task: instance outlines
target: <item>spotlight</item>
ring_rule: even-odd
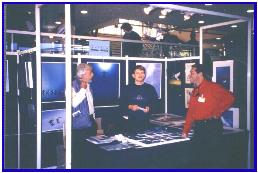
[[[190,19],[193,15],[194,13],[185,12],[184,15],[184,21],[186,21]]]
[[[86,10],[81,10],[81,14],[87,14],[89,12]]]
[[[149,15],[149,13],[155,8],[150,6],[149,7],[145,7],[143,10],[145,14]]]
[[[61,21],[56,21],[55,24],[60,25],[61,23]]]
[[[162,11],[161,9],[161,13],[164,17],[165,16],[173,10],[169,9],[163,9]]]
[[[249,9],[245,12],[249,13],[253,13],[255,11],[253,9]]]

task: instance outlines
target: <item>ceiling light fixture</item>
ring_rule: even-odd
[[[26,12],[30,15],[33,13],[30,11]]]
[[[206,22],[204,21],[198,21],[199,24],[204,24]]]
[[[184,15],[184,21],[186,21],[190,19],[194,14],[194,13],[185,12]]]
[[[81,14],[87,14],[89,12],[86,10],[81,10]]]
[[[239,26],[235,25],[231,25],[232,28],[237,28]]]
[[[165,16],[173,10],[169,9],[163,9],[162,11],[161,9],[161,13],[164,17]]]
[[[159,18],[161,19],[163,19],[167,16],[163,15],[160,15]]]
[[[145,7],[143,10],[145,14],[149,15],[149,13],[155,8],[150,6],[149,7]]]
[[[55,24],[60,25],[61,23],[61,21],[55,21]]]
[[[249,9],[245,12],[249,13],[253,13],[255,11],[253,9]]]
[[[212,6],[214,4],[203,4],[206,6]]]
[[[218,40],[221,40],[221,38],[219,37],[215,38]]]
[[[216,47],[218,46],[215,44],[211,46]]]

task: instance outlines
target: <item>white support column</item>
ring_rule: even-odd
[[[42,111],[41,104],[41,89],[42,91],[41,85],[42,81],[41,80],[42,76],[41,75],[41,56],[40,37],[40,6],[36,4],[35,7],[35,13],[36,31],[36,77],[37,80],[36,85],[36,95],[37,99],[36,102],[37,120],[37,168],[40,169],[41,167],[41,130],[42,126],[41,111]]]
[[[72,114],[71,103],[71,96],[72,86],[71,88],[72,82],[72,71],[71,67],[72,63],[71,52],[71,17],[70,4],[65,4],[65,58],[66,56],[65,60],[66,64],[65,63],[66,75],[66,118],[65,125],[66,131],[65,129],[66,135],[66,143],[65,141],[66,147],[66,169],[71,169],[71,155],[72,149],[71,151],[72,145],[71,147],[72,136],[71,132],[72,128],[72,117],[71,112]]]
[[[250,19],[248,22],[247,44],[247,111],[247,121],[248,139],[248,152],[247,165],[250,170],[251,167],[251,130],[250,132],[251,128],[251,33],[252,24]]]
[[[20,165],[20,158],[21,160],[20,153],[21,153],[20,150],[20,133],[21,135],[20,131],[21,133],[20,124],[21,124],[20,121],[20,115],[19,102],[19,98],[20,94],[19,90],[18,81],[19,77],[18,79],[18,70],[17,73],[17,114],[18,118],[17,127],[18,125],[17,134],[18,134],[17,137],[17,143],[18,143],[17,147],[18,153],[17,152],[18,156],[18,166],[19,170],[21,168]],[[17,51],[17,68],[19,64],[19,51]]]
[[[167,77],[167,67],[168,69],[167,62],[167,57],[165,57],[165,83],[164,81],[165,89],[165,114],[169,113],[168,112],[168,105],[167,107],[168,101],[168,93],[167,95],[168,91],[167,84],[168,86]]]
[[[129,83],[129,61],[128,56],[124,57],[126,58],[126,85],[130,84]]]
[[[199,59],[200,57],[199,61],[200,59],[199,63],[202,64],[203,64],[203,30],[201,27],[199,32],[200,32],[199,48],[199,55],[200,56]]]

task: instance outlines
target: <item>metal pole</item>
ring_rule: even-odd
[[[41,57],[40,38],[40,8],[36,3],[35,8],[35,13],[36,31],[36,74],[37,78],[36,87],[36,93],[37,101],[36,99],[37,123],[37,134],[36,132],[37,140],[37,168],[40,169],[41,167],[41,129],[42,125],[41,112],[42,111],[41,104],[41,82],[42,84],[41,77],[42,79],[41,72]]]
[[[168,90],[167,83],[168,85],[167,78],[167,57],[165,57],[165,114],[169,113],[168,112],[168,108],[167,110],[168,106],[167,105],[168,103],[168,93],[167,95]]]
[[[126,85],[130,84],[129,83],[129,60],[127,54],[125,58],[126,58]]]
[[[20,131],[21,133],[20,126],[20,116],[19,101],[19,94],[20,96],[19,90],[18,79],[19,81],[18,74],[18,69],[20,68],[17,68],[17,108],[18,120],[18,125],[17,123],[18,127],[17,132],[18,136],[17,134],[18,140],[17,138],[18,142],[17,148],[18,150],[18,168],[22,168],[20,166],[20,158],[21,160],[20,153],[20,133],[21,135]],[[19,66],[19,50],[17,53],[17,67]]]
[[[199,61],[200,59],[200,64],[204,63],[203,62],[203,30],[204,29],[200,28],[200,34],[199,47],[199,54],[200,58]]]
[[[251,20],[248,20],[248,24],[247,47],[247,111],[247,121],[248,139],[248,154],[247,163],[248,168],[251,168],[251,134],[250,129],[251,131],[251,124],[250,126],[251,120],[250,122],[251,114],[251,74],[251,39]]]
[[[72,63],[71,59],[71,17],[70,4],[65,4],[65,58],[66,56],[65,60],[66,64],[65,63],[66,71],[66,117],[65,125],[66,129],[65,131],[66,133],[66,143],[65,141],[66,147],[66,169],[71,169],[71,146],[72,136],[71,132],[72,128],[71,129],[72,120],[71,111],[72,113],[71,104],[71,96],[72,86],[71,88],[72,82],[72,71],[71,67]]]

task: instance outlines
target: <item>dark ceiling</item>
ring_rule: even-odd
[[[154,23],[159,23],[167,25],[174,25],[178,30],[182,29],[193,28],[197,28],[201,25],[197,22],[204,19],[205,23],[204,25],[213,24],[230,20],[229,18],[213,16],[204,14],[195,14],[188,20],[184,22],[184,12],[174,10],[170,13],[169,13],[165,19],[160,19],[159,17],[161,9],[157,8],[152,11],[148,16],[143,12],[143,8],[148,6],[148,4],[72,4],[71,6],[72,22],[76,29],[76,34],[85,34],[90,31],[98,28],[113,24],[116,24],[117,20],[115,19],[121,18],[141,21],[150,26]],[[24,4],[9,4],[6,9],[7,19],[7,29],[17,29],[22,30],[26,26],[23,26],[26,20],[30,20],[35,25],[34,14],[34,5]],[[253,14],[246,13],[246,9],[254,9],[254,4],[214,4],[211,6],[206,6],[203,4],[176,4],[190,7],[220,12],[242,16],[253,18]],[[42,31],[48,32],[52,32],[54,30],[48,29],[56,27],[54,23],[60,16],[64,17],[64,4],[47,4],[42,7],[41,13],[41,17]],[[83,9],[88,11],[89,14],[83,15],[79,12]],[[27,14],[29,10],[32,14]]]

